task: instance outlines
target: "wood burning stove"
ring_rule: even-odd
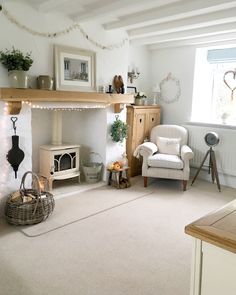
[[[49,189],[52,190],[52,185],[54,180],[61,180],[76,177],[78,177],[78,181],[80,182],[79,155],[80,145],[60,144],[62,145],[44,145],[40,146],[40,163],[39,167],[40,171],[40,175],[41,175],[47,178],[49,182]]]

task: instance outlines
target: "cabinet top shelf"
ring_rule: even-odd
[[[185,227],[185,232],[190,235],[201,240],[222,248],[231,252],[236,253],[236,199],[225,206],[213,212],[190,224]]]

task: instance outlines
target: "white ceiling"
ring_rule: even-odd
[[[131,44],[138,45],[148,45],[150,49],[163,48],[177,46],[220,42],[225,41],[229,42],[236,41],[236,1],[228,0],[127,0],[26,0],[32,7],[44,13],[62,13],[81,24],[95,20],[101,23],[105,30],[121,29],[126,30],[131,40]]]

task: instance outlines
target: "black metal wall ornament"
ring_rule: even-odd
[[[19,147],[19,137],[20,136],[16,135],[16,121],[19,119],[16,117],[11,117],[11,120],[13,124],[14,134],[12,137],[12,147],[8,152],[6,156],[6,157],[8,161],[11,165],[15,173],[15,178],[17,178],[17,174],[18,168],[20,164],[23,161],[24,157],[24,153]]]

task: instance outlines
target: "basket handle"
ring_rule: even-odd
[[[34,215],[38,206],[39,202],[40,199],[41,201],[41,192],[42,194],[41,190],[39,176],[38,178],[37,174],[31,171],[28,171],[23,175],[20,186],[20,191],[26,192],[24,191],[26,191],[25,184],[25,180],[27,175],[30,174],[32,175],[32,178],[35,178],[37,184],[36,195],[36,204],[34,209],[33,214]],[[42,209],[44,210],[43,206]]]
[[[39,179],[36,173],[35,173],[31,171],[28,171],[23,175],[20,186],[20,190],[26,191],[25,184],[25,180],[27,175],[30,174],[32,175],[32,178],[35,178],[37,185],[37,189],[36,191],[38,196],[42,195],[41,194],[40,180]]]
[[[101,155],[99,153],[93,152],[89,152],[89,155],[94,154],[92,155],[96,155],[100,157],[101,163],[103,163],[103,159]],[[83,166],[86,162],[85,163],[83,159],[81,159],[81,163]]]
[[[92,154],[98,156],[99,156],[99,157],[102,163],[103,162],[103,158],[102,157],[99,153],[93,152],[88,153],[91,155]]]

